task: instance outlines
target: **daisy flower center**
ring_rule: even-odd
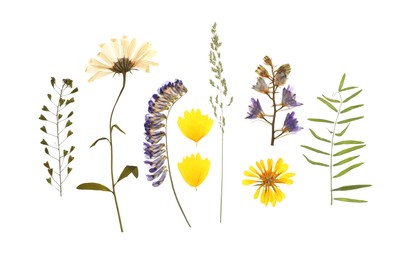
[[[118,73],[124,73],[129,72],[132,68],[134,64],[133,63],[129,58],[127,58],[123,57],[125,58],[120,58],[116,61],[111,69],[113,72]]]

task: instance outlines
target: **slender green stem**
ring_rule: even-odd
[[[112,130],[113,132],[112,123],[113,113],[114,113],[116,106],[122,94],[126,84],[126,73],[123,73],[123,85],[114,105],[110,116],[109,125],[109,130],[110,158],[111,172],[112,192],[113,195],[119,222],[121,232],[123,232],[123,227],[117,198],[116,194],[114,177],[114,173],[113,158],[114,160],[113,151],[113,145]]]
[[[59,123],[60,123],[59,118],[61,106],[60,102],[61,96],[62,98],[63,87],[60,89],[58,102],[56,114],[56,130],[57,136],[56,134],[57,140],[57,144],[58,156],[59,160],[58,158],[59,179],[59,192],[61,198],[62,196],[62,175],[61,152],[61,144],[60,140]]]
[[[336,118],[334,124],[332,134],[331,142],[330,157],[329,169],[330,171],[330,204],[333,205],[333,182],[332,184],[333,176],[333,156],[334,140],[337,122],[339,117],[342,105],[342,100],[340,92],[339,93],[340,103]]]
[[[221,186],[220,203],[220,223],[222,223],[222,210],[223,188],[223,180],[224,162],[223,164],[224,158],[224,134],[223,125],[221,128],[222,132],[221,141]]]
[[[166,147],[167,161],[168,171],[172,189],[176,200],[179,207],[182,213],[185,220],[190,228],[191,228],[191,226],[183,210],[177,195],[175,189],[174,185],[170,168],[169,152],[168,145],[168,137],[167,139],[168,134],[167,130],[168,120],[171,109],[172,108],[169,108],[168,113],[166,119],[165,131],[166,133],[165,141]],[[175,101],[172,106],[173,108]]]

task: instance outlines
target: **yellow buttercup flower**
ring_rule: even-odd
[[[183,160],[182,162],[178,163],[178,167],[181,174],[184,180],[192,187],[196,187],[198,186],[204,181],[208,174],[210,167],[210,162],[208,158],[204,159],[205,160],[202,159],[200,154],[198,152],[197,155],[192,154],[190,157],[186,156]]]
[[[254,194],[254,199],[256,199],[260,196],[260,200],[266,207],[270,201],[273,207],[276,205],[276,202],[281,202],[285,197],[284,193],[278,188],[277,184],[285,184],[289,185],[293,183],[293,182],[290,178],[296,175],[293,173],[286,173],[289,164],[285,164],[281,158],[275,164],[274,171],[272,170],[273,164],[273,160],[268,158],[267,163],[267,170],[265,164],[263,160],[256,162],[256,166],[260,170],[258,171],[252,166],[249,167],[249,171],[245,171],[243,175],[254,179],[246,179],[242,181],[242,185],[250,185],[259,186]]]
[[[156,52],[157,51],[151,50],[151,44],[146,42],[135,52],[136,44],[136,38],[129,41],[127,37],[124,35],[120,41],[114,38],[111,39],[111,44],[109,45],[103,43],[99,45],[100,49],[96,59],[90,59],[88,67],[86,68],[86,72],[95,74],[88,80],[90,82],[112,73],[124,74],[132,70],[142,70],[149,73],[149,66],[157,66],[158,64],[149,60],[151,58],[155,56]]]
[[[184,118],[180,117],[178,119],[178,125],[182,133],[188,138],[198,143],[199,140],[208,134],[213,124],[213,120],[206,115],[202,115],[200,109],[195,110],[193,108],[191,112],[187,111],[184,112]]]

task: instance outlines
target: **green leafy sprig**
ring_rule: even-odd
[[[39,119],[48,123],[40,128],[47,136],[40,143],[45,146],[44,150],[45,154],[51,159],[44,163],[49,176],[46,180],[49,184],[59,191],[60,196],[62,196],[62,185],[73,169],[69,166],[74,159],[72,153],[76,146],[68,146],[66,142],[67,140],[74,132],[69,129],[73,123],[72,123],[71,118],[74,113],[73,111],[68,112],[66,108],[75,101],[73,95],[74,93],[78,92],[78,88],[73,88],[73,81],[70,79],[62,79],[63,83],[62,87],[57,87],[55,78],[51,76],[51,87],[57,95],[47,94],[47,97],[51,105],[44,105],[42,108],[43,114],[40,115]]]
[[[368,184],[346,185],[334,189],[333,180],[341,177],[364,164],[364,162],[358,162],[359,155],[353,155],[353,152],[365,147],[366,145],[363,141],[357,140],[343,139],[343,137],[352,123],[365,117],[360,115],[354,116],[348,116],[349,112],[356,111],[356,109],[364,106],[364,104],[350,105],[348,103],[361,93],[362,89],[354,86],[343,88],[345,77],[345,73],[341,79],[337,93],[338,99],[328,97],[324,95],[316,98],[335,113],[335,120],[319,118],[308,118],[309,121],[327,124],[332,128],[327,130],[329,134],[328,138],[321,137],[314,130],[309,129],[312,136],[319,141],[329,146],[329,151],[322,150],[311,146],[301,145],[304,148],[311,151],[328,157],[328,161],[320,162],[312,160],[305,155],[303,155],[309,163],[315,165],[329,169],[330,181],[330,202],[332,206],[334,200],[338,201],[347,202],[361,203],[368,202],[365,200],[355,199],[343,197],[335,197],[333,192],[343,192],[364,188],[372,186]],[[343,99],[342,95],[351,92],[356,91]],[[334,170],[339,167],[339,172],[335,175]]]
[[[220,222],[222,222],[222,207],[223,187],[224,153],[224,138],[225,124],[224,107],[224,103],[229,107],[233,101],[233,96],[227,98],[228,92],[226,80],[222,75],[223,71],[223,66],[221,60],[221,54],[219,50],[222,44],[219,40],[216,30],[216,23],[214,23],[211,30],[212,35],[211,39],[210,48],[209,60],[211,65],[211,70],[214,74],[214,79],[209,80],[210,85],[218,92],[215,96],[210,96],[209,100],[212,107],[215,116],[221,130],[221,181],[220,204]]]

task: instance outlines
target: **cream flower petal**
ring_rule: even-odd
[[[103,52],[99,52],[97,55],[98,59],[99,58],[106,63],[107,63],[110,68],[113,67],[114,63],[114,62],[111,61],[107,55]]]
[[[136,40],[137,39],[133,38],[130,43],[127,50],[128,58],[132,59],[132,57],[133,57],[136,46]]]
[[[91,82],[95,80],[99,79],[107,75],[112,73],[111,71],[109,72],[99,71],[95,73],[89,80],[89,82]]]
[[[116,38],[112,38],[111,41],[111,45],[116,58],[117,58],[117,60],[122,57],[120,50],[120,45],[119,47],[118,40]]]
[[[129,58],[128,53],[128,48],[129,42],[127,36],[123,36],[121,40],[122,52],[122,57],[124,57]]]
[[[109,46],[104,43],[103,43],[99,45],[101,50],[100,49],[100,53],[102,53],[106,60],[102,59],[108,64],[112,64],[117,60],[116,57],[114,57]]]

